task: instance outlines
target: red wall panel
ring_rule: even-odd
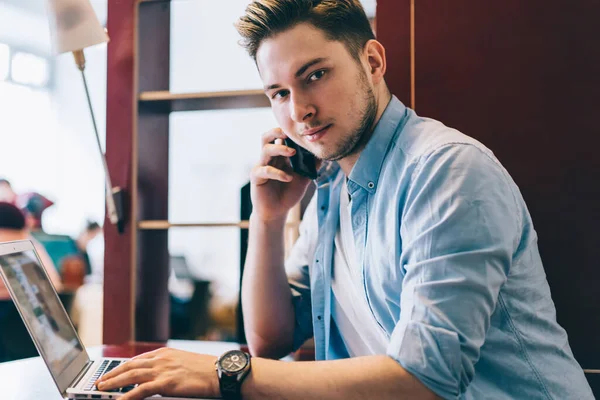
[[[410,41],[410,10],[411,0],[377,0],[376,21],[377,38],[384,46],[386,50],[387,66],[387,70],[385,78],[390,89],[405,105],[410,106],[411,89],[410,60],[411,62]]]
[[[600,103],[600,46],[599,1],[575,0],[569,2],[541,0],[531,1],[507,0],[500,2],[418,0],[415,13],[416,101],[418,114],[435,118],[476,138],[492,149],[518,184],[529,207],[539,239],[539,246],[557,309],[559,322],[567,329],[575,355],[585,368],[600,368],[600,344],[597,333],[600,328],[600,302],[596,291],[600,276],[598,265],[600,258],[600,193],[598,186],[600,159],[596,154],[600,141],[600,126],[596,121],[595,110]]]

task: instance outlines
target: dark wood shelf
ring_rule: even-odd
[[[270,107],[270,102],[262,90],[241,90],[237,91],[208,92],[188,93],[172,93],[168,91],[161,91],[141,92],[138,98],[141,111],[146,110],[157,112],[173,112],[207,110],[228,109],[259,108]]]
[[[246,220],[235,222],[226,222],[182,223],[169,222],[168,220],[144,220],[138,222],[137,227],[141,230],[167,230],[171,228],[225,228],[234,227],[242,229],[248,229],[250,221]],[[286,222],[286,227],[299,227],[299,221]]]
[[[143,230],[165,230],[171,228],[177,227],[190,228],[205,228],[228,227],[236,227],[244,229],[248,229],[249,221],[230,222],[212,223],[173,223],[166,220],[147,220],[143,221],[138,221],[138,229]]]

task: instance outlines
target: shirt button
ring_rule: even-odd
[[[373,189],[375,186],[374,182],[368,182],[368,188]]]
[[[320,320],[322,319],[321,316],[317,316],[317,319]]]

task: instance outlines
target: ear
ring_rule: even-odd
[[[386,71],[386,62],[385,49],[381,43],[376,40],[370,40],[365,44],[364,53],[368,66],[368,71],[371,77],[373,84],[378,84],[383,81],[384,76]]]

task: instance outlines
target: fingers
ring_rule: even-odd
[[[263,184],[269,180],[275,180],[283,182],[291,182],[294,176],[274,167],[268,165],[264,166],[259,165],[255,167],[252,171],[250,175],[250,181],[258,185]]]
[[[291,174],[291,170],[289,158],[295,154],[296,150],[283,144],[283,139],[288,138],[280,128],[275,128],[263,134],[262,139],[262,148],[261,157],[258,163],[251,172],[250,176],[251,182],[257,185],[261,185],[271,180],[276,180],[282,182],[290,182],[294,178]]]
[[[149,382],[140,385],[126,394],[119,399],[122,400],[141,400],[156,394],[160,394],[162,390],[160,382]]]
[[[97,383],[97,388],[102,391],[123,387],[136,384],[140,384],[148,382],[154,379],[156,374],[154,370],[146,368],[144,369],[136,369],[124,372],[114,377],[106,379],[103,377],[101,381]]]
[[[263,146],[269,143],[273,142],[277,139],[283,139],[287,138],[287,137],[281,128],[275,128],[265,132],[262,136],[262,144]]]
[[[152,368],[152,362],[148,359],[131,359],[124,363],[118,366],[118,367],[103,375],[99,382],[109,379],[128,371],[135,369],[148,368]]]
[[[260,164],[263,165],[269,165],[273,159],[273,158],[278,157],[290,157],[296,153],[295,149],[286,146],[281,144],[269,144],[264,145],[262,150]]]

